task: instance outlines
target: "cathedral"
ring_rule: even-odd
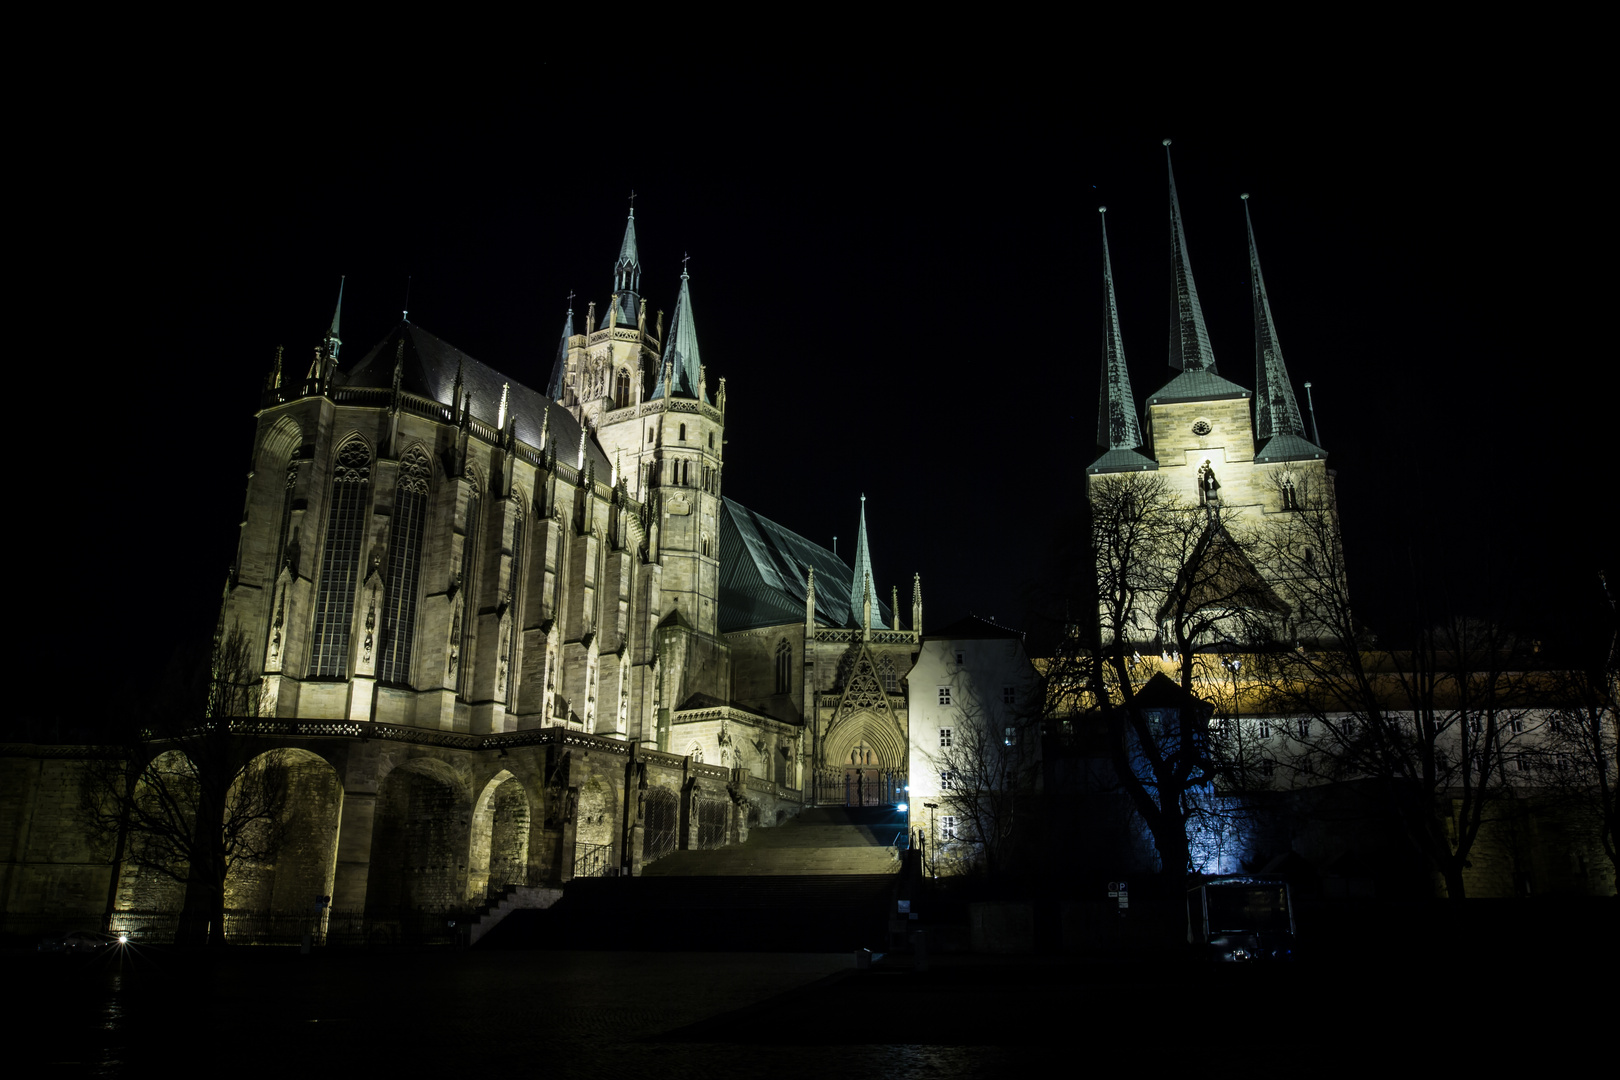
[[[340,306],[304,377],[292,379],[277,360],[260,414],[244,525],[222,619],[254,636],[266,679],[261,710],[266,717],[370,722],[483,735],[556,727],[695,758],[800,790],[813,782],[837,788],[852,768],[883,777],[877,791],[902,785],[906,764],[905,705],[900,685],[917,639],[921,583],[913,581],[910,629],[900,626],[897,587],[886,604],[873,577],[862,505],[854,566],[724,495],[726,379],[711,379],[696,332],[689,274],[683,272],[669,321],[643,296],[633,211],[618,254],[606,304],[589,303],[581,326],[569,310],[543,392],[503,375],[407,320],[356,362],[340,359]]]

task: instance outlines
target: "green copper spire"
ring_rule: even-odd
[[[689,285],[689,275],[684,269],[672,323],[667,335],[664,353],[652,399],[667,397],[700,398],[701,362],[692,314]],[[670,385],[666,385],[666,370],[669,377]]]
[[[1123,348],[1113,281],[1104,215],[1107,207],[1099,207],[1104,249],[1106,316],[1099,421],[1097,439],[1098,445],[1111,450],[1132,450],[1143,444]]]
[[[1255,321],[1256,389],[1254,401],[1256,440],[1266,443],[1254,459],[1258,462],[1280,461],[1326,457],[1319,447],[1305,438],[1303,421],[1283,358],[1258,257],[1247,194],[1243,194],[1249,249],[1251,289]]]
[[[341,344],[340,332],[341,305],[346,275],[342,275],[340,279],[340,286],[339,295],[332,320],[325,340],[327,347],[329,361],[335,364]]]
[[[879,605],[875,595],[868,595],[868,590],[875,590],[867,537],[865,517],[865,506],[866,496],[861,494],[861,512],[850,594],[850,607],[849,624],[867,629],[883,629]],[[865,607],[868,600],[872,601],[870,626],[862,626]]]
[[[1214,374],[1217,370],[1188,257],[1186,240],[1169,151],[1171,140],[1165,139],[1171,208],[1171,242],[1174,285],[1173,311],[1170,335],[1169,360],[1171,366],[1184,371],[1207,371]]]
[[[613,291],[618,299],[618,325],[635,327],[638,318],[640,265],[635,230],[634,211],[631,207],[618,259],[615,266]],[[610,308],[605,310],[598,329],[607,328],[612,320],[613,312]]]

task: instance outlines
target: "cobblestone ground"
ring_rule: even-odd
[[[903,959],[858,973],[850,956],[833,954],[652,954],[597,952],[483,952],[442,949],[299,953],[295,950],[242,949],[216,956],[144,948],[96,957],[13,955],[0,959],[14,1001],[6,1026],[29,1069],[16,1075],[405,1078],[470,1074],[557,1077],[936,1077],[1013,1075],[1024,1069],[1140,1066],[1148,1062],[1263,1057],[1285,1048],[1373,1065],[1390,1048],[1380,1041],[1345,1041],[1344,1032],[1387,1030],[1389,995],[1404,986],[1424,985],[1424,1027],[1432,1032],[1476,1020],[1481,986],[1525,985],[1549,970],[1502,972],[1500,958],[1483,958],[1478,970],[1450,971],[1374,963],[1269,971],[1136,962],[939,957],[929,972],[909,971]],[[1598,1004],[1587,994],[1522,1000],[1519,1022],[1568,1022]],[[1331,1017],[1329,1028],[1305,1021]]]

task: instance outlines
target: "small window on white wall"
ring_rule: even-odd
[[[956,839],[957,818],[953,815],[947,815],[940,818],[940,838],[944,840],[952,840]]]
[[[947,686],[942,686],[938,688],[938,704],[943,705],[952,705],[952,697],[951,688]]]
[[[945,749],[952,747],[952,728],[942,728],[940,731],[940,748]]]

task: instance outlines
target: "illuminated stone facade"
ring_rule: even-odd
[[[722,496],[726,383],[710,379],[699,353],[689,279],[683,272],[669,321],[642,298],[633,216],[627,226],[607,304],[567,315],[550,374],[526,380],[498,372],[406,319],[358,360],[341,354],[341,304],[307,368],[275,359],[259,410],[239,541],[227,578],[220,627],[245,633],[264,680],[257,713],[237,725],[286,755],[298,827],[275,863],[233,870],[226,900],[236,937],[266,939],[311,929],[350,940],[393,940],[429,932],[433,915],[474,905],[491,889],[630,872],[672,850],[734,843],[818,800],[894,801],[906,780],[907,745],[905,685],[921,613],[914,582],[913,629],[905,630],[875,594],[862,514],[855,567]],[[70,750],[54,758],[8,757],[26,825],[4,883],[7,909],[100,913],[111,903],[117,926],[161,926],[177,912],[183,888],[66,841],[79,766]]]

